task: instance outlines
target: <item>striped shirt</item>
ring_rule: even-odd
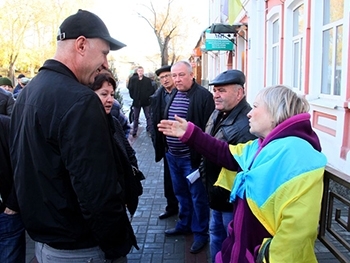
[[[189,105],[189,99],[187,96],[187,92],[184,92],[178,91],[175,96],[169,108],[168,115],[168,119],[171,120],[175,120],[174,116],[176,115],[182,118],[186,118]],[[166,140],[168,145],[168,152],[174,156],[181,157],[189,157],[190,155],[190,150],[188,146],[180,141],[178,138],[174,137],[166,136]]]

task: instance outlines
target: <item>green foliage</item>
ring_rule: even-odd
[[[120,91],[120,88],[117,87],[116,92],[115,90],[115,94],[114,96],[116,100],[120,103],[121,107],[122,110],[123,108],[123,97]]]
[[[55,1],[39,0],[0,0],[0,6],[1,10],[0,21],[2,32],[0,35],[0,68],[6,69],[8,76],[13,80],[17,72],[31,72],[27,75],[33,76],[46,59],[50,58],[54,55],[56,44],[56,36],[58,27],[67,16],[76,13],[79,7],[85,9],[93,4],[93,0],[78,0],[74,1],[64,0]]]
[[[113,57],[110,57],[109,62],[108,60],[109,66],[109,71],[111,72],[115,79],[117,84],[117,87],[115,91],[115,95],[114,96],[116,100],[120,103],[121,107],[122,110],[123,108],[123,97],[121,93],[119,88],[118,87],[119,80],[116,67],[115,66],[115,61]]]

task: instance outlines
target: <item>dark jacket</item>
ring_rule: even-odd
[[[250,127],[247,115],[251,108],[245,98],[244,98],[217,126],[215,121],[220,121],[222,114],[219,110],[214,110],[208,121],[205,131],[209,134],[216,138],[227,142],[232,145],[234,145],[256,139],[256,137],[249,132]],[[200,174],[208,194],[210,208],[220,211],[232,212],[233,207],[231,203],[229,203],[230,192],[225,189],[218,186],[214,186],[214,184],[217,180],[222,167],[219,166],[209,161],[205,158],[203,158],[200,168]]]
[[[167,148],[166,143],[165,137],[162,133],[158,131],[157,124],[163,119],[167,119],[164,115],[164,111],[167,104],[166,105],[165,96],[165,92],[166,92],[165,88],[161,86],[151,97],[151,112],[150,110],[152,121],[152,127],[151,131],[153,146],[155,150],[155,161],[158,162],[165,156],[166,148]],[[175,88],[171,91],[170,96],[174,93],[175,93]]]
[[[186,120],[192,122],[204,131],[208,120],[215,107],[212,93],[194,81],[190,89],[187,93],[187,97],[190,99],[189,106],[186,117]],[[195,169],[199,167],[201,160],[201,155],[194,150],[190,148],[190,152],[192,168]],[[170,100],[165,109],[164,116],[167,120],[169,108],[178,90],[175,90],[170,99]]]
[[[11,115],[12,111],[15,101],[13,97],[12,93],[9,92],[1,88],[0,89],[0,114],[3,114],[9,116]]]
[[[5,115],[0,114],[0,164],[1,162],[0,169],[0,193],[2,201],[0,199],[0,213],[2,213],[6,206],[10,208],[15,211],[18,211],[17,201],[16,200],[13,192],[11,191],[13,186],[13,176],[10,157],[9,140],[10,117]]]
[[[113,127],[112,126],[113,132],[113,136],[118,146],[122,152],[125,158],[126,157],[127,157],[131,165],[136,166],[134,167],[138,168],[138,164],[135,151],[132,147],[127,139],[126,139],[124,131],[120,121],[117,117],[113,116],[111,112],[110,117],[112,117]]]
[[[63,64],[54,60],[47,60],[40,69],[38,75],[31,80],[17,100],[11,119],[11,158],[14,169],[14,179],[21,215],[26,229],[33,240],[44,243],[59,249],[78,249],[99,245],[104,252],[107,259],[113,259],[128,254],[132,246],[137,246],[135,237],[126,212],[123,185],[123,171],[118,150],[115,146],[111,126],[100,100],[93,91],[78,82],[74,74]]]
[[[150,78],[144,76],[140,81],[137,73],[134,73],[132,77],[129,80],[128,86],[129,92],[130,97],[134,100],[132,106],[139,107],[149,106],[150,104],[150,97],[154,92],[154,88],[152,84],[152,82]]]
[[[115,99],[113,103],[112,108],[110,114],[114,117],[118,119],[120,124],[121,125],[124,132],[126,138],[128,138],[130,133],[131,127],[128,121],[128,119],[124,114],[121,108],[121,106],[119,102]]]
[[[131,215],[134,215],[138,205],[138,198],[143,194],[143,188],[141,182],[139,182],[143,179],[137,177],[135,173],[136,169],[138,169],[138,165],[135,151],[134,150],[126,138],[122,127],[118,119],[113,116],[110,113],[107,117],[109,118],[112,124],[112,129],[113,135],[119,154],[121,163],[123,164],[121,168],[123,169],[124,179],[125,199],[125,203],[127,206],[127,208]]]
[[[23,87],[18,83],[14,89],[13,92],[13,94],[15,98],[19,96],[17,95],[22,91]]]

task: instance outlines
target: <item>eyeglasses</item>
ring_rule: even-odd
[[[164,75],[158,78],[160,78],[160,80],[164,80],[163,79],[171,77],[171,74],[168,74]]]

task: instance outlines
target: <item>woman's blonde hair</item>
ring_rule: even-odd
[[[293,90],[286,86],[282,85],[277,85],[262,89],[257,96],[264,102],[274,121],[274,125],[276,126],[287,119],[295,115],[302,113],[308,112],[310,107],[308,101],[303,97],[294,92]]]

